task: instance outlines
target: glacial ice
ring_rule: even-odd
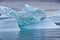
[[[45,17],[45,13],[43,9],[34,8],[26,4],[25,3],[25,7],[21,10],[23,11],[19,11],[18,14],[19,17],[21,21],[20,23],[22,23],[20,26],[28,25],[37,23],[44,19]]]
[[[20,24],[20,28],[25,29],[23,28],[27,29],[25,28],[30,29],[46,29],[44,28],[48,29],[52,28],[50,29],[55,28],[60,28],[49,18],[47,18],[43,9],[34,8],[26,4],[24,8],[22,9],[23,10],[18,12],[18,15],[20,19],[21,20],[23,21],[19,22],[23,24]],[[22,27],[21,28],[21,26],[22,26]]]
[[[25,4],[25,6],[23,10],[27,12],[27,14],[28,12],[30,16],[31,15],[36,19],[39,21],[41,21],[41,19],[46,17],[44,9],[35,8],[30,6],[27,4]]]
[[[53,14],[48,17],[52,19],[54,23],[60,23],[60,9],[58,10],[53,13],[51,13]]]
[[[8,7],[2,6],[0,6],[0,31],[15,31],[20,30],[18,27],[18,25],[16,19],[15,20],[14,16],[10,15],[14,13],[11,13],[12,9]]]
[[[47,18],[41,21],[39,22],[41,23],[37,23],[32,25],[28,25],[24,27],[21,28],[25,29],[23,28],[28,29],[54,29],[59,28],[51,19]]]
[[[11,28],[17,28],[18,30],[17,25],[17,23],[20,29],[23,28],[56,28],[58,26],[56,25],[55,25],[53,21],[51,19],[47,18],[46,19],[45,13],[43,9],[34,8],[26,4],[24,8],[23,7],[22,11],[17,12],[12,9],[8,7],[2,6],[0,6],[0,15],[1,13],[0,18],[0,29],[6,29],[7,30]]]

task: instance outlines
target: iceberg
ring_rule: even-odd
[[[19,30],[18,25],[16,19],[15,20],[14,16],[10,15],[13,13],[9,12],[11,10],[9,9],[13,10],[11,8],[7,7],[3,6],[0,6],[0,31],[19,31],[20,29]]]
[[[1,19],[0,17],[0,31],[20,31],[19,26],[18,28],[17,20],[16,22],[15,18],[11,17],[13,18],[5,18]]]
[[[30,6],[27,4],[25,4],[25,8],[24,6],[23,11],[26,11],[28,14],[33,16],[36,20],[41,21],[41,19],[46,17],[44,9],[35,8]]]
[[[49,18],[47,18],[43,9],[34,8],[26,4],[25,7],[22,9],[22,11],[19,11],[19,12],[14,11],[13,9],[9,8],[10,7],[0,6],[0,10],[1,12],[0,12],[0,30],[9,30],[10,28],[12,31],[14,28],[15,30],[19,30],[19,28],[21,29],[26,29],[27,27],[29,29],[31,28],[31,29],[37,29],[38,28],[40,29],[40,28],[58,28],[57,25],[55,25],[55,23]],[[20,27],[18,28],[18,27]]]
[[[43,9],[34,8],[30,6],[27,4],[25,4],[25,7],[21,10],[23,11],[19,11],[18,14],[19,17],[21,21],[20,24],[21,22],[20,26],[31,25],[29,24],[34,24],[39,22],[45,18],[45,13]]]
[[[39,23],[34,24],[25,26],[26,27],[21,27],[22,31],[24,29],[29,29],[27,30],[32,29],[54,29],[59,28],[51,19],[47,19],[47,18],[43,20]]]
[[[45,29],[55,28],[59,28],[50,18],[46,17],[46,15],[44,14],[46,14],[43,9],[34,8],[26,4],[24,8],[22,9],[23,10],[18,12],[18,17],[19,15],[20,20],[22,20],[20,23],[22,22],[23,23],[19,25],[21,29],[27,29],[25,28],[30,29],[43,29],[47,28]]]
[[[48,16],[48,18],[52,19],[54,23],[60,23],[60,10],[57,10],[57,11],[52,14],[53,15]]]

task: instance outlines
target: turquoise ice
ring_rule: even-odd
[[[35,8],[30,6],[27,4],[25,4],[25,8],[24,6],[23,11],[26,11],[28,14],[33,16],[36,20],[41,21],[41,19],[46,17],[44,9]]]
[[[22,9],[23,10],[18,12],[18,17],[19,15],[20,20],[23,20],[19,23],[23,23],[19,26],[31,25],[29,24],[34,24],[39,22],[45,18],[45,13],[43,9],[34,8],[30,6],[27,4],[24,5],[26,6]]]
[[[27,28],[27,29],[40,29],[40,28],[58,28],[56,24],[54,24],[54,22],[50,19],[49,18],[46,18],[45,13],[43,9],[34,8],[26,4],[25,7],[22,9],[22,11],[19,11],[19,12],[14,11],[14,10],[8,7],[5,7],[5,6],[0,6],[0,10],[1,11],[0,14],[2,14],[2,15],[0,15],[1,16],[1,19],[3,17],[3,19],[2,20],[4,20],[6,23],[12,25],[11,24],[14,25],[15,23],[17,23],[20,29],[26,29]],[[12,20],[10,18],[13,18],[14,19],[13,21],[8,21],[8,20]],[[4,18],[9,19],[5,21],[5,19]],[[14,22],[15,19],[17,20]],[[14,22],[13,24],[12,24],[12,22]],[[9,27],[8,27],[9,28],[10,26],[8,25]],[[4,16],[4,14],[6,15]],[[11,17],[9,18],[9,17]],[[3,15],[3,16],[2,15]],[[8,18],[7,18],[8,17]],[[1,21],[1,20],[0,21]],[[3,22],[3,21],[2,21]],[[10,22],[11,22],[11,23]],[[5,25],[5,24],[4,24]],[[6,25],[7,26],[7,25]],[[11,27],[12,27],[12,26]],[[7,27],[6,28],[7,28]]]
[[[47,18],[46,18],[39,23],[37,23],[32,25],[28,25],[24,27],[21,28],[24,29],[54,29],[59,28],[51,19]]]
[[[43,19],[47,18],[45,16],[44,10],[36,8],[30,7],[30,6],[26,4],[22,11],[19,11],[17,15],[17,12],[13,10],[10,8],[9,8],[5,11],[9,12],[9,14],[14,16],[16,19],[20,28],[22,26],[23,27],[27,25],[35,24],[40,23]]]

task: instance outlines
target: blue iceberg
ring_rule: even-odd
[[[28,12],[26,13],[28,14],[35,18],[36,20],[41,21],[41,19],[45,18],[46,17],[44,9],[34,8],[30,6],[27,4],[25,4],[25,6],[23,10],[24,11]]]
[[[34,24],[32,25],[28,25],[24,27],[21,28],[24,29],[54,29],[59,28],[52,20],[48,18],[47,20],[47,18],[43,20],[39,23]]]
[[[20,23],[23,23],[19,25],[21,26],[30,25],[30,24],[34,24],[39,22],[45,18],[45,13],[43,9],[34,8],[26,4],[25,3],[25,7],[21,10],[23,11],[19,11],[18,14],[19,17],[21,21]]]
[[[22,11],[17,12],[12,9],[8,7],[2,6],[0,6],[0,27],[1,31],[3,29],[9,30],[11,28],[16,28],[18,30],[20,28],[21,29],[26,29],[26,28],[30,29],[31,27],[31,29],[40,28],[38,29],[42,28],[58,28],[56,24],[54,24],[54,22],[49,18],[47,18],[43,9],[34,8],[26,4],[24,8],[23,7]],[[17,27],[19,26],[19,28]],[[54,27],[52,27],[52,26],[53,26]]]
[[[26,28],[25,29],[27,28],[28,29],[39,29],[37,28],[41,29],[42,28],[43,29],[44,28],[48,29],[47,28],[51,29],[50,28],[60,28],[49,18],[47,18],[43,9],[34,8],[26,4],[24,8],[23,7],[22,11],[20,11],[19,10],[18,15],[21,21],[22,22],[19,22],[23,24],[19,24],[20,28],[22,29]],[[53,26],[54,27],[52,27],[52,26]]]

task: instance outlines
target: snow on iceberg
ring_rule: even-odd
[[[12,12],[12,9],[8,7],[2,6],[0,6],[0,31],[15,31],[19,30],[18,25],[15,18],[13,18],[15,17],[10,14],[14,14]]]
[[[53,23],[60,23],[60,10],[57,10],[57,11],[52,14],[53,15],[47,16],[50,18],[55,22]]]

